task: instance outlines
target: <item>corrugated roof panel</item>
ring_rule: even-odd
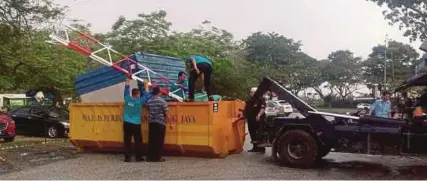
[[[125,81],[125,76],[120,72],[111,67],[103,67],[90,71],[77,77],[75,82],[78,94],[85,94],[90,92],[108,87],[119,83]],[[137,52],[131,58],[141,64],[162,75],[166,77],[172,81],[177,81],[177,76],[179,71],[185,71],[185,62],[182,60],[177,58]],[[126,69],[130,68],[127,62],[123,62],[120,66]],[[150,74],[152,81],[157,81],[160,79],[155,75]],[[142,73],[138,76],[145,79],[149,78],[145,73]],[[159,82],[158,85],[163,86],[166,84]],[[132,70],[135,72],[138,70]]]

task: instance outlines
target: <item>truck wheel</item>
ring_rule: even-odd
[[[280,136],[278,143],[277,153],[278,152],[280,161],[284,164],[294,167],[307,168],[313,166],[318,154],[318,147],[316,141],[310,134],[305,131],[301,130],[290,130]]]

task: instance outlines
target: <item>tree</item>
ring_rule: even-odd
[[[415,67],[415,63],[418,61],[419,55],[416,50],[412,47],[410,45],[395,41],[390,41],[387,48],[383,45],[378,45],[372,48],[372,52],[369,56],[367,60],[363,62],[363,73],[364,79],[366,83],[375,84],[383,83],[384,77],[384,56],[387,51],[386,71],[387,73],[387,83],[393,87],[408,79],[413,75]]]
[[[59,47],[51,46],[46,43],[50,22],[54,21],[62,17],[64,8],[58,6],[54,4],[49,0],[5,0],[0,2],[0,78],[0,92],[18,91],[22,91],[30,89],[40,90],[54,94],[57,98],[52,102],[62,104],[62,95],[66,94],[69,95],[74,93],[74,78],[80,73],[84,72],[84,59],[70,50]]]
[[[308,79],[310,73],[309,68],[314,65],[315,59],[300,51],[300,47],[302,46],[301,42],[285,37],[276,33],[270,33],[266,34],[261,32],[258,32],[251,35],[243,41],[244,48],[246,52],[246,59],[251,62],[259,65],[260,70],[260,76],[269,76],[276,80],[288,88],[294,93],[297,93],[309,86]]]
[[[22,77],[24,78],[24,88],[32,90],[39,90],[51,93],[55,95],[54,104],[58,103],[62,106],[63,97],[64,95],[71,96],[75,93],[74,79],[80,74],[85,72],[86,58],[76,53],[71,50],[60,47],[47,44],[43,41],[48,38],[44,33],[40,33],[37,40],[27,47],[29,47],[27,57],[27,66],[25,66],[20,70],[23,71]]]
[[[315,91],[323,101],[326,106],[327,104],[330,108],[331,106],[332,96],[334,93],[333,87],[331,85],[328,81],[331,81],[333,77],[333,73],[330,68],[332,64],[330,60],[322,60],[316,62],[316,66],[312,67],[310,70],[309,78],[310,82],[309,84],[311,88],[313,88]],[[326,94],[325,90],[327,90]]]
[[[284,75],[287,76],[281,79],[282,82],[293,94],[298,95],[299,92],[311,86],[315,72],[312,71],[314,70],[317,65],[317,61],[313,58],[304,53],[300,52],[294,55],[294,60],[292,64],[282,68],[292,70],[287,74]]]
[[[161,39],[156,43],[158,46],[150,51],[160,54],[179,57],[182,58],[186,58],[191,55],[196,54],[207,56],[215,61],[217,59],[227,59],[240,49],[235,42],[232,34],[224,29],[220,29],[216,27],[205,21],[199,28],[183,33],[177,32],[173,32],[171,35]]]
[[[104,35],[100,34],[96,35],[100,40],[109,42],[118,51],[125,54],[131,54],[136,51],[145,51],[149,52],[158,45],[155,43],[160,39],[167,37],[171,23],[166,20],[167,12],[163,10],[158,11],[149,14],[143,14],[145,13],[138,14],[138,19],[132,20],[127,20],[125,17],[121,16],[118,19],[112,26],[112,31]]]
[[[265,34],[261,32],[256,32],[251,35],[243,41],[247,55],[246,54],[246,59],[250,61],[255,62],[263,63],[267,66],[271,66],[282,65],[284,66],[292,64],[294,60],[293,57],[294,54],[300,51],[301,42],[296,42],[292,39],[290,39],[276,33],[271,33]]]
[[[2,0],[0,3],[0,23],[5,25],[9,27],[11,32],[14,32],[14,35],[18,35],[22,36],[31,33],[32,28],[39,28],[46,23],[63,15],[64,8],[59,6],[55,4],[50,0]]]
[[[51,20],[61,16],[63,8],[59,7],[48,0],[41,0],[37,1],[33,0],[5,0],[0,2],[0,78],[1,92],[14,90],[23,88],[23,76],[28,73],[19,70],[30,65],[26,56],[30,45],[36,41],[37,33],[34,33],[34,28],[42,28],[42,25]]]
[[[339,50],[331,53],[328,57],[330,63],[328,66],[329,71],[332,71],[329,75],[329,79],[328,81],[334,89],[337,94],[343,99],[345,99],[349,96],[355,91],[357,90],[357,85],[361,82],[362,78],[361,69],[361,63],[360,65],[361,57],[355,57],[351,51],[347,50]]]
[[[427,2],[424,0],[369,0],[376,3],[380,6],[387,5],[385,6],[389,9],[382,12],[384,13],[385,19],[389,20],[390,25],[398,24],[400,29],[405,29],[404,36],[409,37],[410,41],[414,41],[418,39],[422,41],[427,40]]]

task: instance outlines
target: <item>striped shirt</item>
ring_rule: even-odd
[[[148,122],[151,123],[156,122],[154,123],[159,123],[165,125],[166,125],[165,114],[167,114],[168,108],[167,103],[163,98],[156,96],[154,97],[153,97],[147,101],[146,105],[148,108]]]

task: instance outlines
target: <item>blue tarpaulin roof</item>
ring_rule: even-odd
[[[77,91],[80,95],[84,94],[101,89],[120,83],[124,81],[126,77],[122,73],[111,67],[106,66],[88,72],[77,77],[75,81]],[[156,72],[174,82],[177,80],[177,76],[179,71],[185,71],[185,62],[182,60],[177,58],[137,52],[133,54],[130,58],[147,67],[153,71]],[[125,61],[120,64],[120,66],[127,70],[129,69],[129,63]],[[157,81],[160,79],[155,75],[150,74],[151,80],[153,81]],[[139,77],[146,79],[148,78],[147,73],[141,73]],[[157,85],[162,86],[166,85],[159,82]],[[135,68],[133,71],[136,72]]]

